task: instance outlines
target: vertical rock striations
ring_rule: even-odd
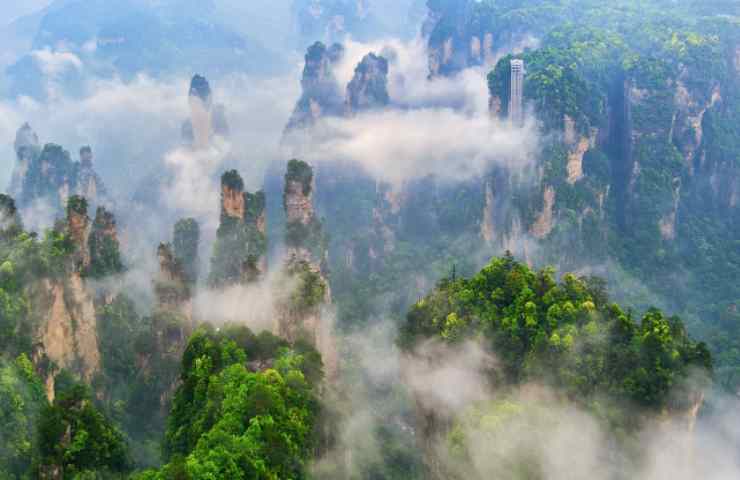
[[[264,276],[267,270],[266,255],[267,242],[265,209],[266,203],[264,192],[260,191],[253,193],[245,192],[243,180],[236,170],[231,170],[222,175],[221,219],[211,264],[210,284],[218,286],[249,283],[257,280]]]
[[[93,295],[85,280],[94,262],[100,259],[91,252],[89,239],[96,237],[111,240],[116,238],[115,221],[101,208],[91,231],[90,220],[87,214],[87,203],[84,198],[74,195],[68,200],[66,220],[58,233],[64,236],[69,242],[70,255],[66,257],[63,264],[57,265],[48,277],[40,279],[30,287],[28,295],[32,300],[31,310],[37,326],[35,359],[37,364],[52,362],[53,368],[47,369],[47,395],[53,399],[54,376],[63,368],[90,382],[101,369],[96,307]]]
[[[326,256],[326,250],[321,222],[316,216],[313,201],[314,179],[312,167],[305,162],[293,159],[289,162],[285,180],[283,200],[286,217],[286,245],[288,261],[304,261],[311,265],[314,270],[320,271]]]
[[[423,26],[427,44],[430,77],[452,75],[468,67],[487,64],[492,62],[494,58],[494,33],[486,29],[486,25],[492,25],[484,21],[475,21],[472,12],[476,7],[478,2],[471,0],[455,2],[434,2],[429,4],[428,18]]]
[[[159,264],[159,271],[154,283],[158,309],[171,312],[178,312],[189,311],[188,304],[191,297],[191,293],[190,284],[183,264],[175,255],[172,245],[168,243],[161,243],[157,250],[157,256]]]
[[[193,146],[197,149],[205,148],[209,145],[212,133],[212,94],[210,86],[207,80],[203,77],[199,75],[195,75],[192,80],[189,92],[189,102],[191,117],[190,119],[192,127],[193,137]]]
[[[74,267],[77,272],[86,272],[89,267],[91,262],[90,251],[88,247],[89,227],[90,220],[88,216],[88,204],[86,198],[75,195],[70,197],[67,206],[67,214],[66,229],[65,233],[71,242],[74,250],[73,257]]]
[[[285,285],[278,299],[276,333],[290,342],[305,341],[317,348],[322,353],[328,375],[332,376],[336,371],[336,352],[331,335],[331,324],[325,308],[331,301],[331,294],[328,280],[326,243],[321,223],[316,215],[313,203],[313,194],[314,182],[313,169],[307,163],[297,160],[290,160],[285,178],[284,197],[284,207],[287,220],[286,229],[286,261],[284,267]]]
[[[102,206],[97,208],[95,217],[89,237],[88,242],[90,261],[88,272],[88,276],[95,278],[99,278],[122,273],[124,269],[123,263],[121,258],[116,221],[114,215]]]

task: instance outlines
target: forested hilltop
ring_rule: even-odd
[[[0,133],[15,155],[7,189],[0,202],[0,480],[430,479],[613,480],[665,478],[722,480],[740,477],[740,147],[740,5],[734,0],[298,0],[278,7],[262,0],[246,6],[232,0],[123,0],[111,11],[103,0],[58,0],[0,32],[24,34],[30,50],[17,54],[0,85],[0,110],[8,114]],[[260,9],[259,43],[249,35],[252,11]],[[303,55],[300,72],[281,73]]]

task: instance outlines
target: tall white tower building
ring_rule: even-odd
[[[509,108],[509,117],[514,125],[521,126],[524,120],[523,99],[524,69],[524,61],[520,59],[513,59],[511,62],[511,86]]]

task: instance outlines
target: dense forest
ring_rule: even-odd
[[[0,479],[84,480],[343,479],[523,479],[733,478],[740,473],[738,409],[740,386],[740,7],[733,1],[616,0],[608,4],[594,0],[297,0],[283,7],[218,0],[162,2],[56,1],[0,29],[0,38],[16,39],[1,58],[0,108],[16,126],[0,129],[11,152],[7,191],[0,198]],[[521,100],[516,95],[514,60],[523,62]],[[285,76],[293,59],[301,69]]]

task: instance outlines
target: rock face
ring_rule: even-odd
[[[66,232],[74,245],[74,253],[73,257],[76,271],[83,272],[89,268],[91,263],[91,257],[88,243],[90,220],[88,216],[88,206],[87,201],[82,197],[74,196],[69,199],[67,210],[67,219]]]
[[[88,199],[92,199],[94,203],[104,203],[108,196],[106,189],[102,181],[93,168],[93,164],[94,158],[92,149],[88,146],[85,146],[80,149],[80,159],[76,185],[75,189],[75,193]]]
[[[564,141],[568,149],[567,176],[567,182],[572,185],[583,177],[583,165],[584,155],[592,148],[596,147],[598,133],[598,129],[593,128],[588,136],[579,135],[576,129],[575,121],[570,117],[566,115],[564,119]]]
[[[17,161],[11,182],[10,191],[15,192],[19,207],[23,209],[40,203],[43,208],[53,214],[61,214],[64,206],[72,195],[83,195],[91,205],[109,204],[110,200],[103,182],[94,170],[92,149],[88,146],[81,148],[79,161],[72,161],[69,153],[59,145],[47,144],[40,151],[37,136],[26,123],[18,132],[15,144]]]
[[[286,234],[286,249],[288,258],[308,262],[316,270],[320,270],[325,257],[325,249],[323,245],[323,235],[321,223],[316,217],[313,201],[314,179],[313,170],[307,163],[297,160],[291,160],[288,165],[288,170],[285,176],[285,181],[283,201],[287,221]]]
[[[157,299],[157,310],[182,315],[188,320],[189,327],[193,325],[192,304],[191,300],[198,276],[198,254],[200,235],[200,229],[198,223],[193,219],[184,219],[177,222],[174,228],[174,243],[160,243],[157,252],[159,270],[154,282],[155,291]]]
[[[124,269],[120,253],[120,249],[116,221],[114,215],[104,207],[98,207],[96,213],[92,228],[88,237],[88,243],[90,262],[88,271],[88,275],[95,278],[99,278],[116,274],[121,273]]]
[[[211,143],[214,136],[228,137],[230,131],[226,116],[226,111],[224,106],[220,104],[214,104],[212,92],[209,82],[205,77],[196,74],[191,81],[188,98],[190,113],[190,118],[183,123],[182,130],[183,141],[197,150],[207,148]]]
[[[364,57],[355,70],[354,76],[347,88],[346,103],[346,110],[349,115],[368,110],[387,107],[390,102],[388,91],[388,61],[383,57],[370,53]]]
[[[14,147],[16,154],[16,165],[14,169],[9,190],[10,195],[19,199],[22,194],[24,182],[33,159],[39,155],[41,149],[38,136],[33,130],[27,122],[17,131]]]
[[[192,218],[180,219],[175,225],[173,237],[173,246],[175,255],[178,261],[182,264],[187,281],[190,285],[194,285],[198,282],[199,276],[199,263],[200,227],[197,221]]]
[[[211,264],[211,273],[209,281],[212,285],[229,285],[253,282],[263,277],[267,271],[266,250],[267,246],[265,209],[266,203],[264,191],[254,193],[244,192],[244,182],[237,171],[232,170],[222,175],[221,200],[221,219]]]
[[[163,243],[158,246],[157,255],[159,266],[159,273],[154,283],[157,300],[157,308],[160,310],[183,313],[190,318],[191,310],[190,301],[191,295],[190,284],[181,261],[175,257],[172,245]]]
[[[90,382],[101,369],[95,296],[85,280],[99,260],[100,252],[95,251],[97,245],[106,243],[107,248],[114,246],[117,255],[117,237],[114,218],[102,208],[98,209],[95,222],[91,227],[85,199],[78,196],[72,196],[67,207],[67,219],[61,227],[73,243],[73,252],[63,274],[40,279],[30,287],[29,296],[32,300],[31,310],[37,326],[35,359],[37,364],[52,362],[55,368],[47,371],[46,385],[49,398],[53,398],[55,375],[63,368]]]
[[[445,76],[454,74],[468,67],[491,64],[495,58],[494,32],[485,29],[486,22],[474,22],[471,13],[478,2],[471,0],[466,0],[458,2],[438,2],[430,7],[428,17],[424,29],[427,33],[428,58],[430,76]]]
[[[34,290],[34,300],[38,307],[35,311],[42,323],[37,335],[37,358],[45,357],[52,361],[58,368],[65,369],[78,374],[88,382],[100,371],[100,353],[98,348],[97,321],[94,301],[79,273],[75,272],[65,279],[59,280],[43,279]],[[57,372],[51,372],[47,382],[47,396],[53,399],[53,378]]]
[[[304,162],[297,160],[290,160],[285,178],[284,195],[284,208],[287,219],[286,232],[286,258],[283,270],[285,281],[283,289],[278,296],[275,333],[290,342],[301,340],[306,341],[318,349],[324,359],[328,376],[333,377],[337,369],[337,356],[331,333],[330,317],[326,308],[331,302],[331,293],[328,279],[326,243],[321,223],[316,217],[313,201],[314,178],[312,168]]]
[[[310,126],[322,116],[341,116],[344,111],[344,100],[333,71],[334,67],[344,54],[344,49],[340,44],[335,44],[328,48],[322,42],[317,42],[309,48],[305,57],[305,65],[301,82],[302,90],[302,95],[295,108],[287,127],[287,131]]]
[[[532,235],[538,239],[542,239],[548,236],[552,230],[553,226],[553,214],[556,196],[554,188],[550,186],[547,186],[544,191],[543,198],[543,209],[536,221],[531,230]]]

